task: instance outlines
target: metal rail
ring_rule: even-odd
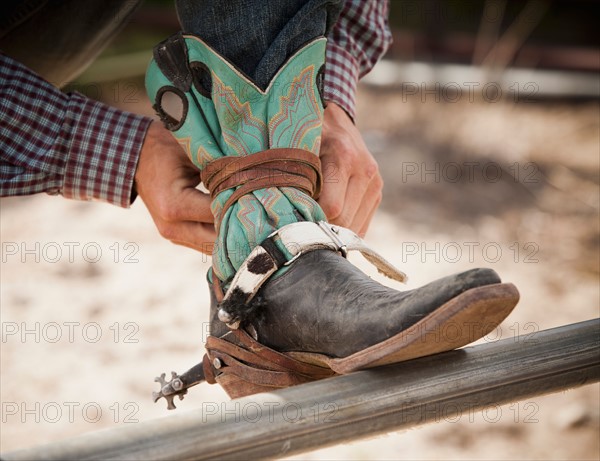
[[[177,460],[274,458],[303,452],[347,441],[414,426],[465,412],[593,383],[600,380],[600,319],[588,321],[436,355],[403,363],[329,379],[269,393],[255,395],[222,404],[206,403],[199,409],[129,426],[99,431],[50,445],[2,454],[2,460],[103,460],[118,459]]]

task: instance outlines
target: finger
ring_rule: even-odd
[[[370,212],[365,220],[359,229],[358,234],[361,238],[365,237],[368,231],[371,222],[374,216],[374,215],[379,207],[379,203],[374,203],[372,208]]]
[[[210,208],[211,200],[209,195],[194,188],[185,188],[178,197],[177,203],[169,221],[184,221],[196,223],[203,223],[214,224],[214,217]]]
[[[216,232],[212,224],[205,224],[185,221],[174,223],[162,223],[158,227],[162,236],[167,239],[176,244],[188,247],[207,254],[211,254],[214,243],[217,238]]]
[[[318,202],[330,222],[338,219],[343,210],[343,205],[348,185],[348,174],[346,170],[333,161],[327,161],[326,157],[322,159],[323,171],[323,187]]]
[[[349,180],[344,201],[343,209],[337,220],[340,226],[351,228],[352,223],[354,223],[357,215],[359,212],[364,211],[365,216],[370,210],[370,206],[365,210],[361,210],[366,192],[369,186],[369,179],[364,176],[354,175]]]
[[[378,176],[371,180],[354,217],[349,227],[360,235],[365,235],[370,219],[381,202],[382,182]]]

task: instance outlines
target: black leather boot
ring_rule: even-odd
[[[379,255],[371,250],[352,231],[322,222],[292,224],[280,229],[255,248],[242,265],[224,293],[218,280],[210,284],[211,294],[210,333],[203,362],[180,376],[175,374],[169,383],[161,376],[161,391],[154,394],[155,401],[164,396],[172,409],[174,395],[184,396],[187,388],[204,380],[220,384],[232,398],[263,392],[372,367],[404,361],[461,347],[484,336],[498,326],[515,307],[519,299],[518,289],[510,283],[503,283],[492,269],[475,269],[442,278],[417,289],[400,291],[385,286],[373,280],[350,263],[344,256],[348,250],[358,250],[383,273],[401,281],[405,276]],[[282,246],[293,255],[289,260],[283,255]],[[276,272],[287,266],[283,274]]]
[[[243,326],[259,343],[280,352],[321,354],[331,358],[344,359],[412,329],[422,344],[421,350],[417,347],[407,359],[455,348],[469,343],[492,331],[513,309],[520,296],[513,284],[502,284],[496,272],[490,269],[475,269],[440,279],[414,290],[398,291],[384,286],[370,278],[337,253],[327,250],[318,250],[299,257],[285,274],[263,286],[256,296],[262,305],[253,321]],[[219,306],[213,294],[211,302],[211,335],[221,337],[230,330],[218,317]],[[450,308],[454,310],[441,316],[440,312]],[[361,368],[368,363],[351,368]],[[338,368],[340,372],[349,371]]]

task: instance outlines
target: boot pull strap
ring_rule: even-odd
[[[220,212],[220,217],[224,217],[227,209],[243,196],[257,190],[272,187],[291,187],[299,189],[315,199],[319,197],[322,185],[321,165],[318,156],[308,151],[294,148],[275,148],[242,157],[223,157],[212,161],[201,171],[201,180],[210,193],[212,199],[225,190],[237,188],[225,203]],[[220,219],[217,219],[217,233],[220,225]]]

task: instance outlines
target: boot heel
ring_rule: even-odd
[[[215,378],[218,384],[220,384],[230,398],[234,399],[258,393],[275,391],[277,388],[252,383],[234,375],[228,374],[223,374]]]
[[[210,384],[216,382],[221,385],[229,396],[233,399],[261,392],[270,392],[279,389],[325,378],[336,375],[331,369],[303,362],[295,359],[286,354],[280,353],[260,344],[243,330],[233,330],[219,338],[212,336],[208,337],[206,345],[207,352],[205,359],[208,369],[207,380]]]

